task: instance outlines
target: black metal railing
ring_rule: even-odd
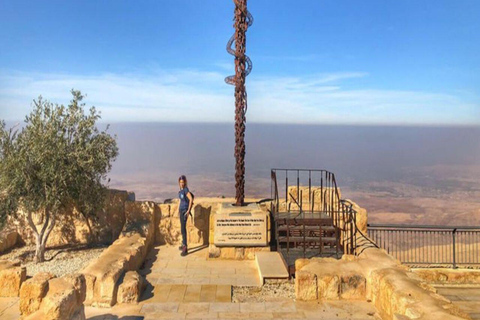
[[[445,226],[423,225],[404,225],[382,224],[367,224],[368,235],[379,247],[384,249],[390,254],[403,263],[412,266],[451,266],[455,268],[460,265],[464,267],[478,267],[480,264],[480,226]]]
[[[325,170],[299,169],[271,169],[271,197],[273,200],[271,206],[272,215],[274,220],[278,221],[280,217],[285,218],[302,220],[311,222],[313,218],[319,221],[323,218],[330,218],[334,227],[336,228],[336,235],[337,239],[336,248],[341,248],[344,253],[355,254],[357,229],[356,224],[356,212],[351,203],[341,199],[335,176],[332,172]],[[303,256],[305,256],[305,245],[308,233],[306,230],[305,222],[303,232],[299,233],[303,236]],[[276,224],[274,227],[277,233],[278,225]],[[276,235],[278,239],[278,232]],[[289,249],[287,246],[287,253]]]

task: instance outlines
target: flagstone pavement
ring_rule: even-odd
[[[130,304],[116,305],[110,308],[85,307],[86,319],[93,320],[142,320],[165,319],[351,319],[374,320],[381,319],[378,315],[374,306],[370,302],[360,301],[303,302],[274,296],[266,302],[251,302],[235,303],[231,300],[232,286],[261,286],[255,261],[249,260],[238,261],[230,260],[211,260],[207,258],[207,248],[198,248],[191,250],[187,256],[181,257],[177,246],[157,246],[150,253],[144,267],[140,272],[146,278],[148,285],[138,304]],[[1,298],[0,303],[0,320],[19,319],[18,304],[18,298]]]

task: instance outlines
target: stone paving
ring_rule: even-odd
[[[473,320],[480,319],[480,285],[434,285],[438,291],[438,293],[444,296],[451,301],[456,305],[463,311],[469,314]]]
[[[128,305],[116,305],[111,308],[104,308],[86,307],[85,312],[88,320],[142,320],[165,319],[343,319],[376,320],[381,319],[377,314],[375,307],[370,302],[356,301],[302,302],[289,299],[272,297],[271,301],[236,303],[231,302],[232,286],[260,286],[259,276],[254,260],[235,261],[231,260],[207,260],[207,248],[201,248],[182,258],[177,247],[169,246],[157,246],[152,251],[147,259],[145,266],[140,272],[148,280],[148,285],[138,304]],[[18,298],[0,298],[0,320],[19,319]]]

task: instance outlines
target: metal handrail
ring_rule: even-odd
[[[455,229],[462,229],[475,230],[480,230],[480,226],[454,226],[432,225],[414,225],[394,224],[367,224],[367,227],[372,227],[393,228],[403,228],[418,229],[422,228],[433,229],[448,229],[446,230]]]
[[[368,235],[380,247],[384,249],[390,254],[405,264],[412,265],[430,265],[434,266],[449,265],[456,269],[458,265],[471,266],[476,266],[480,265],[480,226],[460,226],[426,225],[384,224],[367,224]]]
[[[341,199],[338,189],[334,173],[323,169],[300,169],[278,168],[272,168],[271,173],[272,184],[271,187],[271,196],[274,200],[271,204],[271,211],[274,215],[278,211],[280,202],[280,197],[278,189],[277,176],[277,171],[281,171],[285,172],[285,205],[287,205],[289,194],[299,208],[299,214],[304,213],[302,202],[303,197],[300,197],[300,185],[299,180],[300,172],[308,172],[309,204],[311,207],[310,213],[320,212],[314,210],[314,200],[311,199],[312,173],[320,172],[320,188],[334,189],[334,194],[330,195],[327,202],[322,202],[322,206],[325,205],[325,210],[320,210],[332,218],[333,224],[337,229],[344,233],[342,245],[344,249],[345,253],[356,254],[356,237],[358,230],[356,223],[356,211],[350,201]],[[296,181],[297,189],[297,201],[294,196],[288,192],[290,186],[288,182],[288,172],[297,173]],[[297,211],[287,208],[287,211],[293,213]],[[320,201],[325,201],[323,193],[321,194],[322,200]]]

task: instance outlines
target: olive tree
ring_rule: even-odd
[[[92,106],[88,113],[84,111],[83,97],[80,91],[72,90],[73,98],[68,106],[54,104],[39,97],[34,103],[33,111],[26,117],[23,128],[15,130],[7,130],[4,120],[0,125],[0,220],[9,215],[15,215],[20,210],[25,214],[27,223],[32,230],[36,240],[35,261],[40,262],[44,261],[45,245],[52,230],[63,215],[72,215],[74,206],[85,218],[91,233],[89,218],[103,206],[106,193],[104,184],[112,163],[118,155],[116,138],[108,133],[108,126],[102,131],[97,128],[96,123],[100,118],[99,112]],[[39,215],[41,224],[34,224],[33,214]]]

